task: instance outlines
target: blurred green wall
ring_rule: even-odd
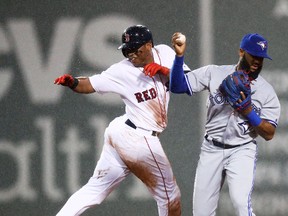
[[[58,1],[4,1],[0,2],[0,195],[0,215],[11,216],[55,215],[72,193],[87,182],[93,171],[102,147],[104,129],[111,120],[124,112],[124,107],[119,97],[114,95],[80,95],[66,89],[54,86],[53,82],[55,78],[65,73],[70,73],[76,76],[100,73],[112,64],[122,59],[122,53],[117,50],[123,30],[130,25],[144,24],[152,31],[155,44],[164,43],[170,45],[171,37],[174,32],[179,31],[187,35],[188,46],[185,61],[193,70],[204,63],[227,64],[237,64],[239,43],[243,35],[249,32],[257,32],[264,35],[269,41],[269,53],[274,61],[266,61],[262,75],[273,84],[279,96],[282,107],[281,119],[275,139],[266,144],[260,139],[257,173],[253,198],[254,210],[257,215],[287,215],[288,174],[287,119],[287,63],[288,1],[276,1],[260,0],[248,1],[224,0],[206,1],[187,0],[153,1],[140,2],[131,0],[105,1],[70,1],[66,0]],[[205,94],[193,97],[182,95],[172,95],[169,110],[169,121],[167,130],[161,136],[162,144],[169,158],[182,193],[183,216],[192,215],[192,203],[193,181],[204,129],[205,113]],[[157,207],[144,186],[134,176],[130,176],[99,207],[88,210],[84,215],[140,215],[146,216],[157,215]],[[221,195],[218,212],[219,215],[235,215],[225,186]],[[209,41],[204,41],[209,36]]]

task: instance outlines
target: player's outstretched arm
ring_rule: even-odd
[[[95,92],[90,82],[88,77],[73,77],[73,76],[69,74],[65,74],[59,77],[54,80],[54,84],[65,86],[69,87],[69,88],[78,93],[84,93],[86,94]]]
[[[174,49],[176,54],[173,65],[170,71],[170,82],[169,84],[171,92],[176,93],[185,93],[190,94],[189,90],[184,74],[183,66],[184,62],[184,54],[186,46],[186,37],[182,34],[178,32],[177,32],[173,34],[172,39],[172,45]]]

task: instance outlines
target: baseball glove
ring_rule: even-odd
[[[224,97],[233,108],[240,112],[248,108],[251,104],[251,92],[250,81],[248,75],[242,71],[236,71],[226,77],[222,82],[219,87],[219,91],[221,92]],[[239,92],[243,92],[245,96],[244,100]]]

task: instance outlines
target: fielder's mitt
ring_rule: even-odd
[[[224,97],[233,108],[239,111],[245,110],[247,108],[251,105],[251,92],[250,81],[248,75],[242,71],[236,71],[226,77],[222,82],[219,87],[219,91],[221,92]],[[241,96],[240,92],[243,92],[246,98],[243,100],[242,96]]]

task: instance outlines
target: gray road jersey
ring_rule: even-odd
[[[224,78],[229,74],[234,73],[236,65],[224,65],[220,66],[214,65],[210,65],[191,71],[185,75],[187,83],[189,87],[191,95],[204,90],[209,90],[209,95],[207,99],[207,118],[205,127],[206,133],[217,141],[232,145],[236,145],[248,142],[256,137],[256,135],[246,119],[244,118],[229,105],[224,99],[218,88]],[[253,108],[260,117],[268,121],[276,127],[277,127],[280,115],[280,104],[277,96],[273,88],[263,77],[259,75],[258,78],[251,83],[252,103]]]

